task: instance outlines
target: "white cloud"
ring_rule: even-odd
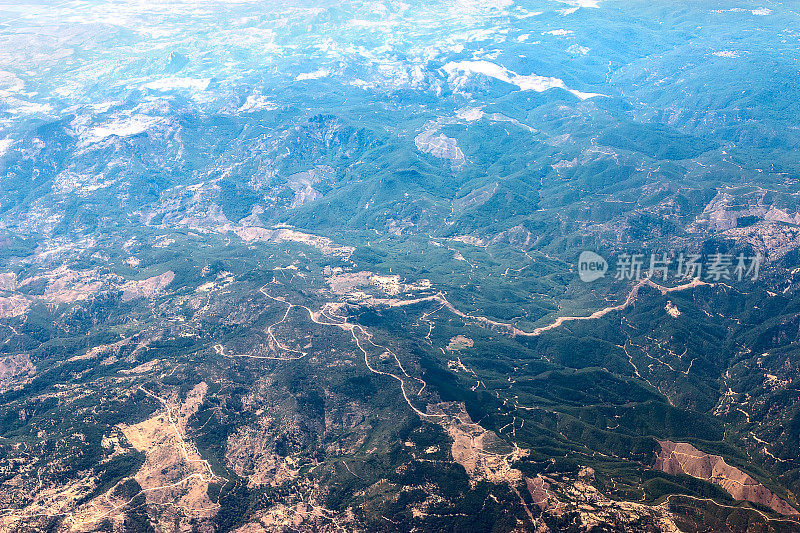
[[[4,140],[0,140],[0,156],[3,156],[9,149],[13,143],[14,142],[10,139],[2,139]]]
[[[278,109],[275,103],[267,99],[262,95],[258,95],[250,94],[246,101],[238,110],[240,112],[267,111]]]
[[[573,44],[565,50],[572,55],[577,56],[585,56],[590,50],[590,48],[578,45],[579,44]]]
[[[100,126],[96,126],[87,130],[82,136],[85,143],[95,143],[112,136],[126,137],[142,133],[159,124],[163,123],[164,119],[155,117],[143,116],[133,116],[119,119],[118,119]]]
[[[597,93],[587,93],[567,88],[564,82],[560,78],[532,75],[520,75],[501,66],[487,61],[463,61],[448,63],[442,68],[454,82],[459,72],[467,75],[475,73],[482,74],[517,86],[524,91],[532,90],[538,92],[542,92],[554,88],[560,88],[568,91],[580,99],[585,99],[604,95]]]
[[[43,114],[47,114],[53,112],[53,106],[49,104],[43,104],[26,101],[11,97],[6,99],[5,103],[9,106],[7,110],[8,112],[13,114],[30,115],[42,113]]]
[[[599,8],[600,0],[557,0],[560,2],[572,6],[572,8],[564,10],[561,13],[565,15],[573,13],[580,8]]]
[[[168,77],[145,84],[145,87],[152,90],[167,91],[176,89],[203,90],[207,90],[211,79],[200,79],[181,77]]]
[[[458,119],[464,120],[468,122],[479,120],[484,117],[484,112],[479,108],[465,108],[458,111],[456,115]]]
[[[295,79],[298,81],[307,80],[318,79],[329,76],[329,71],[326,69],[320,69],[313,72],[299,74]]]

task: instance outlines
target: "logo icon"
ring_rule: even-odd
[[[608,268],[608,264],[605,259],[596,253],[591,251],[583,251],[580,255],[578,261],[578,270],[579,278],[584,282],[591,282],[604,277]]]

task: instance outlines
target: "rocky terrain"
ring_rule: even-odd
[[[658,469],[670,474],[685,474],[693,477],[711,482],[723,488],[735,499],[748,501],[766,506],[783,515],[797,515],[798,511],[785,501],[774,494],[750,476],[737,468],[728,465],[722,457],[703,453],[690,444],[686,443],[676,443],[668,441],[659,441],[661,450],[654,466]]]

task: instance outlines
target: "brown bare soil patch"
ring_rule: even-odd
[[[173,281],[175,276],[173,271],[167,271],[162,274],[138,281],[132,281],[123,285],[124,292],[122,297],[123,301],[129,301],[141,297],[151,297],[159,294]]]
[[[798,511],[749,475],[735,467],[728,465],[722,457],[705,453],[687,443],[677,443],[669,441],[659,441],[661,451],[655,462],[655,468],[670,474],[686,474],[693,477],[706,480],[718,485],[730,493],[733,498],[762,504],[784,515],[797,515]]]

